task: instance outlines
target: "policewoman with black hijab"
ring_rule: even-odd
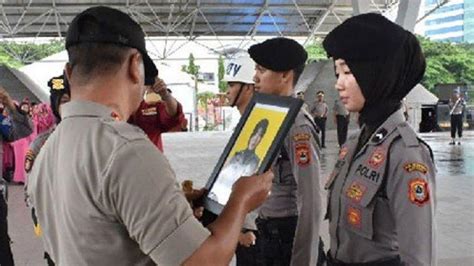
[[[435,209],[435,168],[430,147],[419,138],[411,127],[406,123],[401,108],[401,101],[422,78],[426,67],[425,60],[418,41],[414,35],[380,15],[371,13],[360,15],[350,18],[330,32],[323,43],[324,49],[334,61],[337,80],[335,86],[344,105],[351,112],[359,112],[361,129],[349,138],[340,150],[337,163],[325,186],[328,191],[328,208],[326,216],[329,221],[330,240],[329,265],[436,265],[434,217]]]

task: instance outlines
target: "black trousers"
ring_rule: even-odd
[[[337,128],[338,142],[339,146],[342,146],[346,141],[347,137],[349,120],[349,116],[340,115],[336,115]]]
[[[243,246],[239,244],[238,245],[236,251],[236,265],[239,266],[259,266],[264,265],[263,261],[261,259],[262,257],[259,243],[260,239],[258,232],[252,230],[256,237],[256,244],[252,246],[248,247]]]
[[[462,114],[458,114],[456,115],[451,115],[451,138],[455,139],[456,132],[457,130],[458,136],[460,138],[462,137],[463,121],[463,116]]]
[[[399,256],[398,256],[391,258],[384,259],[376,261],[360,263],[346,263],[336,260],[332,258],[329,251],[328,250],[327,261],[327,265],[330,266],[402,266],[401,260]]]
[[[260,238],[258,244],[260,247],[263,265],[270,266],[285,266],[290,265],[293,246],[293,242],[297,223],[297,216],[293,217],[262,219],[258,218],[256,221]]]
[[[327,118],[325,117],[323,118],[319,117],[315,117],[314,120],[316,124],[319,128],[321,132],[321,146],[324,147],[325,147],[325,138],[326,122]]]
[[[0,192],[0,266],[10,266],[14,265],[12,253],[10,243],[10,239],[8,235],[8,228],[7,215],[8,211],[7,204],[4,198]]]

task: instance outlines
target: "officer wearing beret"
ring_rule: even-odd
[[[260,209],[257,224],[260,238],[258,242],[261,248],[265,265],[316,265],[318,260],[319,235],[322,218],[320,176],[320,148],[318,142],[319,138],[316,126],[308,113],[301,109],[285,140],[279,156],[274,164],[273,171],[275,176],[271,194],[267,200]],[[256,63],[256,70],[254,78],[256,92],[272,94],[283,96],[290,96],[294,94],[294,87],[304,68],[307,54],[303,47],[295,41],[287,38],[274,38],[250,47],[249,54]]]
[[[435,204],[435,168],[430,147],[420,139],[405,120],[401,107],[401,101],[422,78],[426,67],[424,57],[419,42],[413,34],[378,14],[364,14],[348,19],[329,33],[323,43],[324,48],[335,61],[335,69],[337,80],[335,86],[342,102],[349,112],[358,112],[361,129],[349,138],[340,150],[337,163],[325,186],[328,191],[328,205],[326,217],[329,221],[330,238],[329,265],[393,266],[406,265],[414,266],[429,265],[436,265],[435,232],[434,222]]]
[[[36,211],[38,222],[43,228],[42,243],[57,265],[228,265],[234,253],[245,216],[263,202],[270,191],[272,176],[271,172],[239,179],[235,184],[228,203],[219,217],[205,229],[195,217],[165,157],[150,141],[141,129],[125,122],[139,106],[146,85],[151,85],[157,74],[157,69],[146,51],[144,34],[140,26],[126,14],[118,10],[102,6],[87,9],[75,17],[69,26],[66,42],[69,60],[65,68],[71,91],[71,101],[61,108],[62,120],[42,148],[30,172],[27,192]]]

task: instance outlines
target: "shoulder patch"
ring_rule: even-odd
[[[428,168],[425,164],[417,162],[409,162],[411,163],[406,163],[404,166],[404,170],[409,173],[414,172],[419,172],[423,174],[427,174],[428,172]]]
[[[311,151],[309,145],[305,143],[299,143],[301,144],[296,144],[295,149],[295,157],[298,165],[301,166],[307,166],[311,161]]]
[[[430,194],[429,190],[428,183],[425,179],[419,178],[411,178],[408,185],[409,192],[408,190],[408,195],[410,202],[417,205],[421,207],[422,206],[428,202],[430,198]]]
[[[310,134],[306,133],[298,133],[294,135],[293,136],[294,141],[298,142],[301,141],[309,141],[311,137]]]
[[[26,173],[28,173],[30,172],[32,167],[34,163],[35,157],[36,159],[36,154],[30,149],[29,149],[26,154],[25,158],[24,167]]]
[[[397,129],[402,138],[402,139],[407,147],[415,147],[419,146],[419,142],[416,134],[412,128],[405,122],[403,122],[397,126]]]

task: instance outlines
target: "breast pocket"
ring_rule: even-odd
[[[376,201],[374,200],[381,183],[376,184],[368,182],[362,179],[352,179],[347,182],[343,190],[344,192],[341,199],[342,205],[342,215],[343,215],[341,223],[344,228],[362,237],[372,240],[374,231],[373,226],[374,210]]]

